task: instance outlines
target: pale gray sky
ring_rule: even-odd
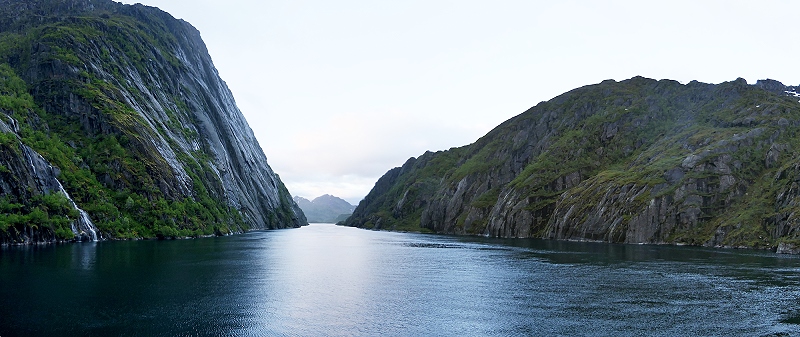
[[[608,79],[622,80],[638,75],[652,78],[717,83],[743,77],[751,83],[769,77],[793,85],[800,85],[799,1],[479,1],[411,0],[393,1],[363,0],[311,1],[217,0],[145,0],[124,2],[158,7],[193,24],[201,33],[222,79],[226,81],[266,154],[271,167],[279,174],[291,193],[311,199],[329,193],[356,204],[366,195],[378,178],[388,170],[427,150],[442,150],[471,143],[497,125],[542,101],[574,88]]]

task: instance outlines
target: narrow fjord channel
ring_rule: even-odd
[[[72,335],[189,336],[415,336],[614,335],[792,336],[800,334],[800,258],[758,251],[708,249],[688,247],[621,245],[534,240],[512,240],[370,231],[324,224],[314,224],[300,229],[258,232],[226,237],[168,241],[128,241],[0,248],[0,336]]]

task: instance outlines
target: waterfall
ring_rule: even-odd
[[[88,215],[85,211],[78,207],[72,198],[68,194],[58,179],[55,179],[58,185],[60,192],[69,200],[73,207],[75,209],[80,213],[80,217],[72,222],[71,228],[74,234],[81,240],[88,235],[88,238],[92,241],[98,241],[97,233],[97,229],[90,219]]]
[[[57,185],[57,190],[63,194],[70,202],[74,209],[80,213],[80,217],[72,222],[71,227],[72,232],[75,234],[79,241],[89,240],[94,241],[98,241],[97,228],[90,219],[87,213],[79,207],[69,195],[59,180],[55,176],[53,167],[49,164],[37,153],[23,144],[23,150],[30,163],[33,174],[40,182],[45,193],[49,189],[53,189],[52,182],[44,182],[51,178]],[[34,162],[34,157],[41,166],[46,165],[46,172],[40,175]]]

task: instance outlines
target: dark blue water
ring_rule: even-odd
[[[700,249],[687,247],[615,245],[534,240],[507,240],[369,231],[319,224],[299,229],[252,233],[227,237],[188,240],[108,242],[0,249],[0,336],[160,335],[167,336],[470,336],[585,335],[741,336],[800,335],[800,258],[757,251]]]

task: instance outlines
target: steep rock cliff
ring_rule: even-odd
[[[424,155],[386,173],[345,223],[351,226],[507,237],[533,237],[629,243],[681,243],[697,245],[769,248],[790,252],[799,241],[797,216],[800,157],[800,106],[798,89],[768,79],[751,86],[741,79],[716,85],[693,82],[684,85],[674,81],[637,77],[621,82],[609,81],[572,90],[508,120],[471,145]]]
[[[44,222],[26,224],[20,219],[3,221],[2,242],[48,241],[86,236],[78,229],[69,232],[49,220],[64,217],[80,224],[84,209],[102,237],[140,237],[218,234],[247,230],[295,227],[307,224],[304,216],[270,166],[225,83],[219,78],[198,31],[189,24],[155,8],[138,5],[125,5],[106,0],[31,1],[0,0],[0,69],[4,86],[0,87],[0,118],[5,126],[4,171],[0,169],[0,196],[6,217],[29,216],[38,205],[34,199],[58,193],[76,207],[49,215]],[[21,173],[19,153],[33,152],[54,169],[52,177],[44,178],[37,172]],[[53,188],[53,181],[63,185],[63,191]]]

